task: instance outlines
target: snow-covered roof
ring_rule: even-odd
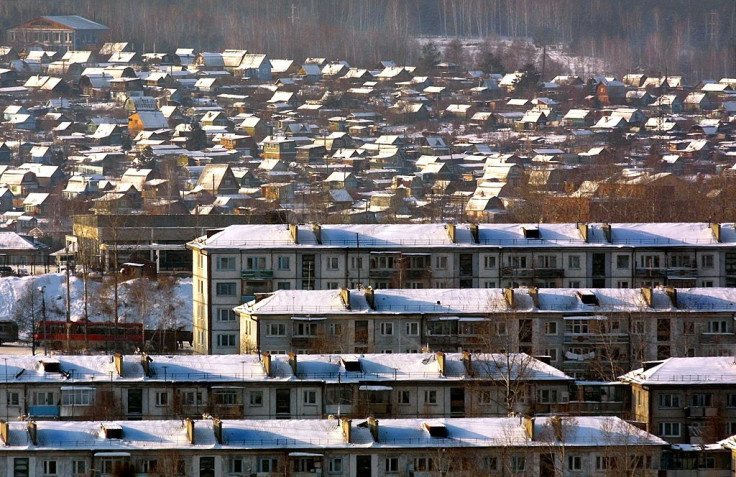
[[[712,357],[670,358],[657,365],[653,366],[648,369],[642,368],[632,371],[620,377],[622,381],[645,385],[680,385],[678,386],[709,384],[736,384],[736,359],[733,355]]]

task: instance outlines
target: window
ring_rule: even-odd
[[[728,394],[727,395],[726,402],[726,406],[729,407],[736,407],[736,393],[730,393]]]
[[[7,394],[7,405],[10,406],[19,406],[19,392],[11,391],[10,390]]]
[[[494,256],[485,256],[484,259],[484,268],[487,269],[495,269],[496,267],[496,257]]]
[[[29,470],[29,458],[13,458],[13,475],[16,477],[27,477],[30,475]]]
[[[419,323],[417,322],[410,322],[406,323],[406,335],[411,336],[418,336],[419,334]]]
[[[618,280],[617,283],[617,288],[621,289],[625,289],[629,288],[629,281],[627,280]]]
[[[487,456],[484,460],[486,470],[490,471],[494,471],[498,470],[499,465],[498,462],[498,457],[492,456]]]
[[[398,473],[399,471],[399,461],[398,457],[387,457],[385,460],[385,472],[390,473]]]
[[[380,327],[381,329],[381,334],[386,336],[391,335],[393,335],[393,323],[391,322],[387,322],[385,323],[381,323]]]
[[[155,459],[145,459],[140,462],[140,468],[141,472],[145,474],[150,473],[155,473],[157,468],[157,460]]]
[[[87,462],[84,460],[72,460],[72,474],[76,476],[81,476],[87,474]]]
[[[557,391],[548,389],[538,389],[537,392],[537,401],[540,403],[553,403],[557,402]]]
[[[680,396],[675,394],[659,394],[659,408],[680,408]]]
[[[727,333],[728,325],[727,320],[711,320],[708,324],[708,333]]]
[[[448,257],[446,256],[437,256],[436,259],[436,269],[440,269],[443,270],[448,268]]]
[[[566,333],[575,334],[585,334],[589,333],[589,325],[588,320],[581,320],[576,319],[572,320],[566,320]]]
[[[580,288],[580,281],[576,280],[573,280],[568,282],[568,288],[574,288],[572,289]]]
[[[701,255],[701,268],[713,268],[714,266],[714,256],[711,254],[707,254],[705,255]]]
[[[640,267],[644,269],[659,268],[660,266],[660,256],[656,255],[641,255],[639,261]]]
[[[343,459],[341,458],[333,458],[328,460],[328,470],[327,468],[328,473],[334,473],[338,474],[343,472]]]
[[[736,434],[736,421],[730,421],[726,423],[726,435],[731,436],[735,434]]]
[[[168,396],[168,392],[156,392],[156,406],[160,407],[167,406],[169,401]]]
[[[684,322],[683,323],[683,334],[694,334],[695,330],[694,322],[690,321],[686,321]]]
[[[351,269],[362,269],[363,267],[362,257],[351,257]]]
[[[249,400],[250,406],[254,407],[258,407],[263,406],[263,391],[251,391]]]
[[[236,292],[236,283],[232,282],[220,282],[216,284],[216,296],[235,296]]]
[[[571,470],[582,470],[582,457],[580,456],[568,456],[568,469]]]
[[[235,457],[230,460],[230,473],[239,474],[244,472],[244,462],[242,458],[240,457]]]
[[[202,393],[199,391],[183,391],[181,397],[182,395],[182,405],[189,406],[193,406],[202,405],[203,401],[202,400]]]
[[[403,390],[398,392],[398,394],[397,399],[399,404],[410,404],[410,391],[406,390]]]
[[[434,470],[434,463],[432,458],[426,457],[418,457],[414,459],[414,470],[418,472],[425,472]]]
[[[276,283],[277,287],[277,290],[290,290],[291,288],[291,283],[287,281],[280,281]]]
[[[618,269],[629,269],[630,265],[630,257],[627,255],[617,255],[616,258],[616,265]]]
[[[277,266],[279,270],[290,270],[290,257],[288,256],[279,256],[277,259]]]
[[[340,287],[338,282],[330,281],[331,282],[327,282],[326,287],[327,290],[336,290],[340,288]]]
[[[352,391],[350,387],[328,387],[324,392],[325,405],[352,404]]]
[[[214,396],[216,404],[222,405],[229,406],[237,404],[237,391],[217,391]]]
[[[303,393],[303,404],[308,405],[316,405],[316,391],[312,390],[304,390]]]
[[[218,310],[218,320],[221,321],[235,321],[235,313],[231,310],[233,309],[226,308],[222,308]]]
[[[680,427],[681,429],[680,423],[676,422],[663,422],[659,424],[659,435],[662,437],[680,437],[681,433]]]
[[[424,393],[424,403],[427,404],[437,404],[437,391],[435,390],[425,390]]]
[[[525,456],[513,456],[512,459],[512,470],[515,471],[524,471],[525,469]]]
[[[42,392],[38,391],[33,393],[33,405],[55,405],[53,392]]]
[[[496,282],[494,281],[484,281],[484,288],[496,288]]]
[[[645,330],[644,321],[642,320],[637,320],[633,322],[633,330],[632,330],[634,334],[644,334]]]
[[[286,336],[286,325],[282,323],[269,323],[266,328],[267,334],[269,336]]]
[[[273,473],[278,472],[278,458],[260,458],[258,464],[258,472],[269,473]]]
[[[236,347],[236,342],[237,334],[221,334],[217,336],[217,345],[220,347]]]
[[[83,389],[64,389],[62,392],[62,405],[67,406],[90,406],[94,404],[94,397],[95,393],[94,389]]]
[[[54,460],[47,460],[43,461],[43,475],[46,476],[53,476],[57,475],[57,462]]]
[[[245,260],[247,270],[264,270],[266,267],[266,261],[265,257],[260,257],[255,256],[251,257],[246,257],[246,262]]]
[[[580,256],[576,255],[571,255],[569,256],[568,257],[568,268],[573,269],[580,269]]]
[[[537,257],[537,268],[548,269],[552,269],[557,268],[557,256],[553,255],[541,255]]]
[[[605,456],[596,456],[596,470],[604,470],[611,469],[615,468],[615,461],[613,457]]]
[[[509,265],[513,268],[523,268],[521,269],[527,268],[527,257],[523,256],[519,257],[517,256],[513,256],[515,257],[509,257]]]
[[[330,324],[329,325],[329,333],[333,335],[342,335],[342,324],[338,323],[332,323]]]
[[[487,390],[483,390],[479,392],[478,398],[478,402],[481,404],[486,405],[491,404],[491,391]]]
[[[546,322],[545,325],[545,334],[550,335],[556,335],[557,333],[557,323],[555,322]]]
[[[690,405],[694,407],[710,407],[712,404],[712,393],[698,393],[692,395],[690,399]]]
[[[226,271],[234,271],[235,269],[236,260],[235,257],[217,257],[216,266],[217,270]]]
[[[508,330],[505,322],[499,322],[497,323],[496,324],[496,334],[499,336],[505,336],[508,334]]]
[[[304,337],[315,336],[318,331],[317,323],[303,322],[294,322],[294,328],[293,332],[294,336]]]
[[[558,349],[554,348],[549,348],[544,350],[544,355],[550,357],[550,361],[555,363],[558,359]]]
[[[327,262],[327,269],[330,270],[338,270],[339,268],[339,261],[338,257],[328,257],[326,258]]]

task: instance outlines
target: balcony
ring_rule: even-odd
[[[406,270],[406,279],[428,279],[432,277],[432,273],[431,270],[424,268],[420,269],[410,269]]]
[[[258,280],[264,280],[273,278],[273,270],[263,269],[250,269],[246,270],[241,270],[241,279]]]
[[[564,268],[524,268],[502,267],[502,277],[507,278],[564,278]]]
[[[685,408],[686,418],[693,418],[716,417],[718,414],[718,407],[704,407],[690,406]]]
[[[568,345],[587,344],[593,345],[606,344],[627,344],[629,340],[629,334],[611,334],[599,333],[597,334],[569,334],[564,336],[564,344]]]
[[[379,269],[375,270],[369,270],[369,279],[388,279],[393,277],[399,271],[395,269]]]
[[[661,267],[637,267],[635,270],[635,276],[641,278],[663,278],[667,276],[668,269]]]
[[[60,407],[53,405],[36,405],[32,406],[28,406],[29,414],[32,417],[58,418],[60,415]]]
[[[671,267],[666,269],[666,274],[669,279],[693,279],[697,278],[698,274],[697,267]]]

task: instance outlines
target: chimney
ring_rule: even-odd
[[[365,298],[368,305],[372,310],[375,310],[375,296],[374,289],[370,286],[365,289]]]
[[[718,223],[711,223],[710,227],[713,233],[715,239],[718,243],[722,243],[721,234],[721,225]]]
[[[462,354],[462,361],[464,366],[465,372],[467,376],[472,377],[474,374],[472,366],[472,360],[471,353],[467,351],[463,351]]]
[[[37,436],[37,425],[35,421],[29,421],[27,425],[27,429],[30,439],[33,444],[34,445],[38,445]]]
[[[446,227],[449,237],[452,242],[453,243],[457,243],[456,240],[456,225],[454,224],[447,224]]]
[[[223,425],[222,421],[218,418],[213,418],[212,422],[213,426],[213,430],[215,438],[218,444],[223,444]]]
[[[677,290],[673,287],[665,287],[665,292],[670,299],[671,303],[674,308],[678,308]]]
[[[348,444],[352,443],[352,433],[351,435],[352,430],[351,426],[352,424],[352,420],[347,418],[340,418],[340,424],[345,440]]]
[[[370,431],[374,441],[376,443],[380,442],[379,437],[379,421],[373,417],[369,416],[367,421],[369,426]]]
[[[9,445],[9,423],[3,420],[0,420],[0,438],[5,445]]]
[[[114,365],[116,370],[118,374],[118,376],[122,377],[123,375],[123,355],[120,353],[115,353],[114,358]]]
[[[580,233],[583,240],[587,243],[588,243],[589,239],[589,234],[588,225],[586,224],[578,224],[578,229]]]
[[[528,416],[522,416],[522,425],[528,437],[531,441],[535,441],[535,418]]]
[[[612,243],[612,229],[610,224],[606,223],[607,224],[602,224],[601,227],[602,231],[603,231],[606,242],[611,243]]]
[[[295,377],[298,376],[297,356],[294,352],[290,352],[288,356],[288,362],[291,368],[292,372]]]
[[[653,307],[653,291],[651,287],[642,287],[641,292],[644,299],[648,307]]]
[[[512,288],[505,288],[503,292],[506,303],[509,308],[513,309],[515,308],[514,291]]]
[[[536,287],[531,287],[529,288],[528,289],[528,293],[532,300],[534,307],[539,308],[539,297],[538,288]]]
[[[314,224],[312,228],[316,240],[318,244],[322,244],[321,225],[319,224]]]
[[[479,236],[479,227],[477,223],[472,223],[474,224],[470,224],[469,228],[473,242],[474,244],[478,244],[480,243]]]
[[[271,356],[269,352],[263,352],[261,356],[262,362],[266,376],[271,377],[272,377],[272,360]]]
[[[446,376],[446,372],[445,367],[446,358],[445,354],[441,351],[437,351],[439,352],[436,352],[436,360],[438,364],[439,370],[441,376],[444,377]]]
[[[190,444],[194,445],[195,443],[195,424],[193,420],[189,418],[188,417],[185,421],[186,430],[187,438]]]
[[[296,224],[289,224],[289,229],[292,240],[294,244],[299,244],[298,235],[298,225]]]
[[[350,298],[350,290],[346,288],[341,288],[340,291],[341,300],[348,311],[351,309]]]
[[[558,442],[563,442],[564,438],[562,430],[562,420],[560,416],[550,416],[549,421],[553,430],[555,438]]]
[[[141,355],[141,365],[143,369],[145,377],[151,377],[150,366],[150,362],[153,360],[145,353]]]

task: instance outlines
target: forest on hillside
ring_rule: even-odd
[[[1,0],[0,5],[0,28],[4,29],[40,15],[79,14],[109,26],[111,40],[133,42],[138,50],[165,51],[177,47],[192,47],[202,51],[240,48],[267,53],[273,58],[319,56],[344,59],[352,63],[365,65],[385,58],[408,64],[417,61],[421,48],[414,38],[422,36],[494,38],[499,37],[527,37],[542,45],[564,44],[574,54],[604,58],[613,71],[603,72],[618,75],[636,70],[649,74],[688,74],[692,79],[736,76],[736,2],[732,0],[543,0],[380,0],[362,1],[328,0],[124,0]]]

